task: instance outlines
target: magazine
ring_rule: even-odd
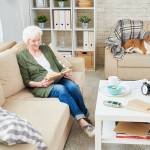
[[[119,122],[116,126],[114,130],[116,133],[116,137],[119,138],[128,138],[143,139],[150,139],[150,125],[149,123],[137,122]]]
[[[71,72],[73,70],[68,68],[66,69],[64,69],[60,72],[51,72],[47,73],[47,75],[45,77],[46,80],[55,80],[53,81],[58,80],[60,80],[67,72]]]

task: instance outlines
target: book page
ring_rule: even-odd
[[[66,68],[62,70],[61,73],[62,74],[64,74],[72,71],[72,69]]]
[[[47,75],[45,77],[46,80],[55,80],[53,81],[61,79],[63,76],[64,75],[59,72],[49,72],[51,73],[47,73]]]

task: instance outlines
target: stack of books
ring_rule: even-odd
[[[119,122],[116,126],[114,130],[116,133],[116,138],[127,138],[132,139],[130,138],[135,139],[150,139],[150,125],[149,123],[135,122]]]
[[[93,2],[90,0],[78,0],[78,6],[81,7],[93,7]]]

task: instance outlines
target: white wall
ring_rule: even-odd
[[[0,0],[0,17],[2,21],[3,33],[3,39],[4,41],[13,40],[19,41],[22,40],[22,31],[23,29],[28,23],[26,16],[27,14],[26,10],[27,10],[28,10],[26,6],[26,4],[27,6],[27,0]],[[22,19],[25,18],[25,20]],[[26,7],[26,9],[24,8]]]
[[[118,20],[123,18],[136,19],[149,20],[150,22],[150,0],[97,0],[97,41],[97,64],[103,64],[104,62],[104,50],[105,44],[104,44],[106,37],[108,37],[110,30],[111,32],[111,28],[117,21]]]

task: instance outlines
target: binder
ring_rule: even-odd
[[[83,50],[85,50],[85,51],[89,49],[88,40],[88,33],[89,35],[88,31],[83,31]]]
[[[60,20],[59,21],[60,25],[60,29],[63,30],[65,30],[65,11],[63,10],[59,10],[59,14]]]
[[[54,10],[53,16],[54,24],[54,29],[60,29],[60,25],[59,12],[58,10]]]
[[[89,42],[89,50],[92,50],[93,52],[94,48],[94,32],[89,32],[88,37],[89,37],[88,42],[89,40],[88,44]]]
[[[67,30],[71,29],[71,14],[70,10],[66,10],[65,13],[65,27]]]

